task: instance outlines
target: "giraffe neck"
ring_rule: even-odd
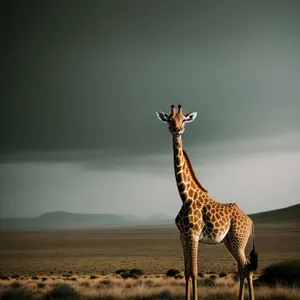
[[[182,200],[184,203],[188,198],[192,198],[194,193],[195,189],[197,189],[197,185],[193,177],[190,172],[188,165],[185,159],[182,147],[182,141],[181,136],[179,139],[173,138],[173,145],[174,165],[175,177],[179,193]]]

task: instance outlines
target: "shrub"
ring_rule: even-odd
[[[166,274],[167,277],[174,277],[179,274],[180,274],[180,271],[176,269],[169,269]]]
[[[204,276],[205,275],[201,272],[198,272],[198,277],[199,277],[203,278]]]
[[[44,277],[43,276],[42,281],[46,281],[47,279],[48,278]]]
[[[262,275],[258,278],[259,283],[261,283],[273,286],[279,283],[286,286],[300,286],[300,259],[295,260],[286,261],[274,264],[273,264],[263,269]]]
[[[111,287],[113,286],[113,282],[112,281],[108,279],[105,279],[101,281],[100,284],[104,286]]]
[[[58,285],[57,285],[45,295],[46,297],[46,299],[80,299],[79,296],[78,292],[76,291],[71,287],[65,284],[60,284]]]
[[[44,283],[38,283],[37,286],[39,288],[43,288],[47,285]]]
[[[204,285],[207,286],[214,286],[215,284],[215,277],[214,279],[210,277],[209,278],[205,278],[203,282]]]
[[[215,275],[210,275],[209,278],[213,280],[214,280],[218,277]]]
[[[36,276],[32,276],[32,280],[37,280],[40,279]]]
[[[95,279],[99,277],[95,275],[91,275],[90,277],[91,281],[93,279]]]
[[[134,274],[138,276],[142,276],[144,274],[143,270],[135,268],[134,268],[130,270],[130,274],[133,275],[134,275]]]
[[[22,286],[23,285],[18,282],[13,282],[10,286],[15,289],[22,287]]]
[[[126,273],[122,273],[121,276],[123,279],[131,278],[132,274],[131,276],[130,272],[124,272]]]
[[[71,279],[72,281],[76,281],[78,279],[76,277],[72,277]]]
[[[120,274],[125,273],[130,271],[127,269],[118,269],[117,271],[116,269],[116,274]]]
[[[239,281],[240,277],[239,279],[239,273],[237,272],[235,272],[233,278],[233,279],[235,282]]]
[[[228,276],[226,275],[228,274],[224,272],[220,272],[222,273],[219,273],[219,276],[220,278]]]
[[[9,280],[9,277],[7,276],[1,276],[0,279],[3,280]]]
[[[139,275],[134,273],[135,274],[131,274],[131,278],[135,279],[139,279],[140,276]]]

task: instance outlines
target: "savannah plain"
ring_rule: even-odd
[[[52,299],[176,299],[184,299],[184,278],[168,278],[165,273],[170,269],[178,269],[183,275],[183,256],[178,232],[175,225],[128,228],[94,229],[85,230],[1,231],[0,238],[0,271],[2,278],[0,282],[0,299],[10,299],[14,293],[20,293],[18,299],[25,299],[29,295],[35,299],[41,299],[48,295]],[[233,278],[236,271],[236,264],[223,244],[215,245],[199,244],[198,272],[202,273],[199,279],[199,298],[204,299],[236,299],[238,294],[238,282]],[[294,259],[300,259],[300,229],[298,221],[288,222],[261,222],[258,217],[255,227],[256,246],[259,256],[259,268],[255,275],[256,279],[264,268],[276,262]],[[294,288],[256,286],[256,299],[300,299],[300,289]],[[137,268],[143,270],[143,275],[136,279],[123,279],[115,272],[120,269],[132,269]],[[204,279],[214,274],[214,283],[205,284]],[[251,249],[252,239],[250,237],[247,249],[247,254]],[[218,277],[221,272],[227,273],[223,278]],[[72,296],[65,297],[65,293]]]

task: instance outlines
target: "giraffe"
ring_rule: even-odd
[[[191,300],[191,291],[194,300],[198,300],[197,285],[198,268],[197,264],[198,246],[199,242],[207,244],[215,244],[224,243],[226,248],[237,262],[240,281],[239,294],[239,300],[244,300],[244,283],[246,278],[248,282],[249,292],[249,299],[254,300],[253,279],[253,272],[256,271],[258,264],[258,256],[255,249],[254,232],[254,226],[251,219],[238,207],[236,203],[220,203],[211,198],[206,190],[197,179],[187,152],[182,149],[182,135],[185,130],[185,124],[193,121],[196,117],[197,113],[193,112],[183,115],[181,105],[178,105],[178,113],[172,104],[170,116],[163,112],[157,112],[157,117],[163,122],[168,124],[169,130],[173,138],[173,153],[175,177],[179,194],[183,203],[181,208],[175,220],[176,225],[180,233],[180,240],[183,248],[185,273],[185,300]],[[252,230],[253,248],[250,254],[250,262],[246,259],[245,249]]]

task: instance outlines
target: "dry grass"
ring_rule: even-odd
[[[66,299],[139,299],[143,300],[152,299],[184,299],[184,279],[166,278],[165,273],[171,268],[183,271],[183,258],[177,230],[173,227],[150,228],[49,231],[0,231],[0,278],[0,299],[48,299]],[[223,245],[206,245],[200,244],[198,261],[199,273],[206,274],[198,280],[199,298],[211,300],[229,300],[236,299],[238,294],[238,283],[234,281],[233,274],[236,270],[236,264]],[[256,235],[257,249],[259,253],[259,269],[255,276],[257,278],[262,269],[276,262],[300,257],[300,246],[299,242],[300,231],[299,227],[278,227],[270,225],[256,226]],[[255,286],[256,300],[285,300],[300,299],[300,290],[295,288]],[[120,275],[114,273],[119,269],[131,269],[139,268],[146,274],[137,279],[122,279]],[[230,275],[219,278],[220,272],[225,272]],[[208,279],[213,275],[217,275],[217,279]]]
[[[19,280],[13,279],[0,281],[0,299],[10,299],[14,296],[21,300],[26,299],[85,299],[89,300],[112,299],[141,299],[145,300],[156,299],[184,299],[184,287],[185,283],[183,279],[168,278],[162,275],[158,278],[155,275],[143,277],[137,280],[133,279],[122,279],[115,276],[100,276],[92,281],[89,276],[83,278],[77,276],[75,281],[68,278],[52,278],[50,277],[43,281],[40,279],[36,280],[28,279]],[[199,279],[198,283],[199,291],[199,298],[211,300],[231,300],[237,298],[238,292],[238,284],[234,282],[231,275],[226,278],[217,278],[214,283],[213,287],[205,285],[205,280],[210,275],[205,275],[204,279]],[[255,287],[256,299],[273,300],[285,299],[290,300],[294,300],[299,299],[300,293],[300,289],[286,288],[279,286],[273,288],[263,287]]]
[[[38,231],[0,231],[0,255],[1,259],[0,266],[0,274],[9,275],[18,274],[35,276],[52,275],[61,275],[70,271],[74,274],[112,274],[118,269],[127,269],[138,268],[143,270],[145,274],[163,273],[172,268],[183,271],[183,257],[178,232],[175,226],[169,227],[161,227],[86,230]],[[276,262],[300,257],[300,227],[280,227],[265,225],[256,227],[256,240],[259,257],[259,267],[258,274],[265,267]],[[236,271],[236,264],[223,244],[219,245],[208,245],[200,244],[198,264],[200,273],[207,273],[211,271],[231,273]]]

